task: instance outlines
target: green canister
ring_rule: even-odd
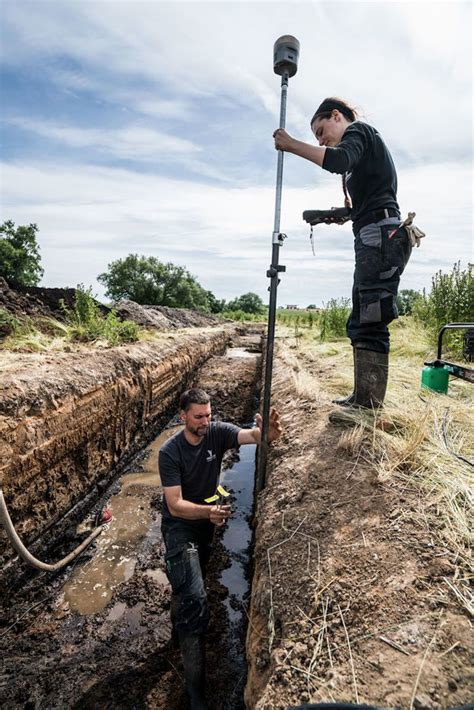
[[[449,374],[448,370],[443,367],[439,367],[425,366],[422,371],[421,384],[422,387],[436,392],[445,394],[448,392]]]

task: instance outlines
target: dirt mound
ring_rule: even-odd
[[[76,288],[52,288],[25,286],[9,283],[0,277],[0,309],[3,309],[14,318],[21,321],[26,317],[35,318],[42,318],[46,317],[64,320],[65,316],[62,301],[70,310],[75,307]],[[146,328],[163,331],[192,327],[206,327],[222,323],[215,316],[187,309],[171,308],[163,306],[140,305],[130,300],[124,299],[115,305],[114,309],[120,318],[124,320],[130,320]],[[0,320],[0,337],[8,335],[13,327],[7,316]],[[111,309],[100,302],[95,301],[103,315],[107,315]]]
[[[31,317],[35,317],[39,316],[60,318],[64,316],[60,303],[62,299],[69,306],[73,306],[74,302],[75,289],[47,288],[19,286],[9,285],[4,279],[0,277],[0,307],[6,310],[17,318],[21,318],[27,315]]]
[[[188,309],[181,309],[162,306],[142,305],[136,303],[130,300],[124,299],[117,303],[114,308],[120,318],[133,321],[144,327],[159,330],[163,330],[192,327],[204,327],[216,324],[220,322],[216,317],[209,314],[203,313]]]
[[[39,319],[44,318],[53,318],[60,321],[65,321],[65,314],[62,303],[69,309],[73,309],[75,305],[76,289],[72,288],[53,288],[25,286],[9,283],[0,276],[0,309],[3,309],[15,319],[22,322],[25,318]],[[9,318],[4,316],[0,321],[0,338],[9,335],[13,329],[13,323]],[[95,301],[95,302],[104,316],[111,311],[107,306]]]

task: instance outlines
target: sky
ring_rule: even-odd
[[[348,100],[381,133],[397,165],[401,212],[416,211],[416,222],[428,235],[414,252],[402,278],[401,288],[428,289],[437,270],[449,271],[459,259],[463,267],[473,261],[472,146],[472,2],[310,1],[203,2],[147,0],[1,0],[1,221],[12,219],[17,225],[36,223],[44,273],[41,284],[50,287],[84,285],[105,300],[104,287],[95,280],[111,262],[135,253],[185,266],[205,288],[226,301],[252,290],[268,302],[268,277],[274,216],[277,155],[271,135],[280,122],[280,79],[273,71],[273,44],[280,35],[293,34],[301,43],[298,73],[289,81],[286,126],[292,136],[314,143],[308,122],[323,98],[336,95]],[[281,229],[288,235],[278,261],[286,266],[278,291],[278,304],[316,305],[350,295],[354,262],[351,226],[319,226],[314,231],[315,255],[311,251],[308,226],[301,220],[302,211],[343,205],[340,177],[326,172],[310,163],[287,153],[284,160]]]

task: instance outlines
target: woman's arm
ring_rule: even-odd
[[[293,138],[283,129],[278,129],[274,132],[273,136],[275,140],[275,148],[283,151],[292,153],[307,160],[316,164],[321,167],[323,163],[326,151],[326,147],[315,146]]]

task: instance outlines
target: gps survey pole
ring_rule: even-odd
[[[267,457],[268,453],[268,438],[274,343],[274,338],[276,315],[277,289],[279,282],[279,273],[285,271],[285,267],[279,264],[279,250],[286,236],[280,232],[281,201],[284,151],[279,150],[278,154],[274,224],[272,236],[272,261],[266,276],[270,278],[270,288],[265,367],[262,438],[259,454],[256,489],[258,494],[265,486]],[[288,79],[296,74],[300,47],[299,42],[295,37],[288,35],[278,38],[274,45],[274,72],[281,76],[280,128],[285,128]]]

